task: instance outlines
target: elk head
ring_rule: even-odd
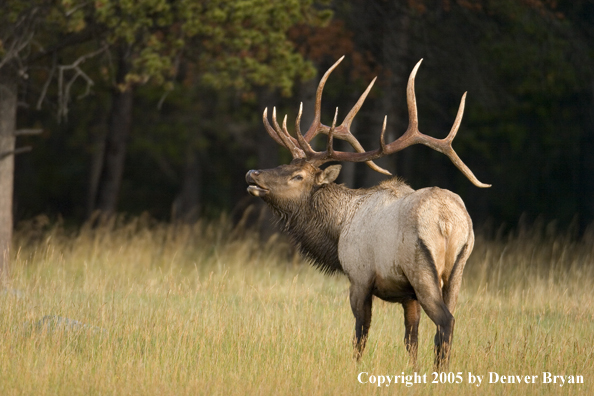
[[[291,208],[297,207],[308,200],[310,194],[322,186],[333,182],[338,177],[341,167],[340,165],[336,165],[330,166],[323,170],[303,159],[298,158],[293,160],[289,165],[282,165],[273,169],[261,170],[251,170],[247,173],[246,180],[249,185],[247,191],[252,195],[259,197],[284,212],[291,212]]]
[[[387,117],[385,117],[379,141],[379,148],[372,151],[365,151],[349,129],[353,120],[366,98],[376,80],[375,77],[339,126],[336,125],[338,108],[331,127],[321,124],[321,103],[323,88],[330,74],[344,58],[344,55],[324,74],[317,89],[314,119],[306,133],[302,134],[300,127],[302,103],[295,124],[295,138],[287,130],[287,116],[285,116],[281,127],[277,120],[275,107],[272,116],[273,126],[269,123],[266,108],[263,113],[263,122],[268,133],[276,142],[289,150],[294,158],[291,164],[267,170],[252,170],[247,173],[246,178],[249,193],[273,204],[305,199],[314,190],[335,180],[340,170],[340,166],[332,166],[323,171],[318,167],[329,161],[365,162],[373,169],[381,173],[391,175],[388,171],[376,165],[373,160],[400,151],[409,146],[420,143],[446,155],[463,174],[476,186],[483,188],[491,186],[480,182],[458,156],[452,147],[452,142],[458,130],[463,116],[466,92],[462,97],[458,112],[451,130],[445,139],[436,139],[419,132],[416,99],[414,87],[415,77],[422,60],[417,63],[410,75],[407,86],[407,100],[409,119],[408,128],[402,136],[393,142],[386,144],[384,140]],[[325,151],[314,151],[309,142],[320,133],[327,134],[327,146]],[[333,146],[334,138],[344,140],[353,146],[356,152],[334,151]]]

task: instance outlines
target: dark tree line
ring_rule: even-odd
[[[313,1],[262,2],[257,0],[221,1],[165,0],[137,1],[104,0],[92,2],[84,0],[7,0],[3,4],[0,20],[0,175],[0,275],[6,273],[13,223],[13,211],[20,203],[13,204],[14,157],[30,149],[15,147],[16,136],[33,133],[16,130],[16,125],[38,123],[42,128],[34,132],[48,131],[54,151],[49,148],[49,162],[35,168],[34,175],[23,175],[27,199],[31,198],[35,187],[39,187],[39,198],[45,212],[61,212],[70,217],[70,207],[80,207],[79,195],[70,203],[63,199],[75,191],[71,183],[60,184],[52,175],[89,168],[85,176],[86,202],[85,218],[97,212],[100,218],[112,217],[118,208],[129,144],[134,121],[135,101],[142,95],[136,91],[148,83],[162,92],[156,108],[160,107],[166,93],[174,89],[183,65],[193,72],[192,82],[182,85],[186,92],[199,85],[211,87],[218,91],[229,89],[249,91],[253,85],[273,87],[288,92],[296,78],[313,75],[313,68],[294,49],[287,37],[287,30],[296,24],[318,25],[324,23],[330,15],[328,10],[313,7]],[[74,164],[74,156],[66,157],[63,149],[73,140],[60,134],[74,126],[82,128],[92,153],[91,159]],[[58,192],[55,202],[48,198],[52,191]],[[90,98],[76,107],[75,101]],[[28,184],[34,178],[40,186]],[[16,110],[19,103],[24,110]],[[89,117],[89,110],[97,110]],[[41,177],[46,171],[49,178]]]
[[[435,184],[461,194],[476,223],[514,224],[522,214],[567,224],[577,217],[582,227],[594,221],[594,136],[593,63],[594,1],[558,2],[544,0],[356,1],[308,4],[313,10],[283,16],[278,9],[270,9],[269,19],[249,22],[255,31],[240,32],[233,13],[192,19],[171,9],[168,19],[142,9],[128,19],[128,10],[110,9],[126,28],[117,36],[95,12],[83,13],[84,29],[66,32],[54,41],[69,40],[77,46],[36,58],[28,80],[18,79],[17,102],[24,104],[17,111],[16,128],[42,128],[43,134],[18,138],[34,151],[16,157],[14,212],[18,221],[40,214],[60,215],[73,222],[86,221],[94,210],[135,214],[146,211],[158,218],[192,220],[234,209],[245,197],[244,173],[250,168],[274,166],[289,160],[289,154],[275,144],[264,131],[261,120],[263,107],[274,107],[294,120],[300,102],[304,101],[303,129],[308,125],[318,78],[340,55],[348,57],[333,74],[324,92],[323,121],[329,125],[337,105],[342,118],[374,75],[379,78],[352,128],[367,149],[376,148],[384,114],[388,114],[388,140],[397,138],[407,127],[405,88],[408,75],[419,58],[424,59],[416,80],[421,132],[443,138],[451,127],[461,95],[468,90],[466,112],[453,147],[481,180],[494,185],[485,191],[473,187],[443,155],[416,145],[380,163],[418,188]],[[69,96],[67,119],[57,116],[60,104],[56,78],[48,88],[44,106],[35,105],[53,64],[68,65],[87,53],[104,50],[85,62],[83,71],[93,83],[87,96],[84,78]],[[345,165],[340,181],[355,187],[374,184],[383,177],[362,165]],[[274,52],[270,46],[283,28],[291,46]],[[199,25],[194,35],[180,36],[179,27],[190,20]],[[333,12],[331,20],[310,16],[329,9]],[[125,141],[124,149],[113,155],[110,145]],[[105,175],[112,160],[120,177]],[[67,37],[81,36],[92,27],[80,43]],[[218,31],[215,19],[229,31]]]

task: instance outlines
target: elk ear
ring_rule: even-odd
[[[332,165],[321,171],[316,174],[316,178],[315,180],[317,185],[329,184],[335,181],[339,174],[341,169],[341,165]]]

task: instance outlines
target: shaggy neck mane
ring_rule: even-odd
[[[353,207],[363,191],[349,189],[341,185],[332,183],[320,187],[312,193],[311,198],[288,211],[279,214],[287,232],[296,243],[300,251],[317,267],[323,272],[328,273],[342,272],[342,267],[338,258],[338,240],[345,220],[354,213]]]

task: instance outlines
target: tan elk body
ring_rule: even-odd
[[[453,315],[465,265],[474,245],[472,222],[460,197],[449,191],[434,187],[414,190],[396,177],[371,188],[354,190],[334,183],[340,171],[340,165],[332,165],[323,170],[318,166],[329,161],[344,161],[365,162],[375,170],[387,173],[370,161],[417,143],[425,144],[447,155],[462,172],[478,187],[489,187],[477,180],[452,149],[451,144],[461,121],[464,104],[464,96],[451,133],[444,140],[438,140],[422,134],[418,130],[416,103],[414,95],[414,80],[420,61],[411,74],[407,90],[410,125],[403,136],[390,144],[384,144],[385,121],[378,150],[365,152],[350,130],[350,124],[372,86],[373,81],[340,126],[336,126],[336,116],[331,128],[320,123],[321,96],[326,79],[342,58],[323,77],[318,88],[314,122],[304,136],[300,130],[301,109],[296,124],[296,139],[290,135],[286,126],[286,116],[281,129],[273,112],[274,128],[270,125],[264,111],[264,124],[271,137],[292,152],[294,159],[290,164],[267,170],[252,170],[247,173],[248,192],[263,199],[280,218],[288,232],[304,254],[324,272],[344,272],[350,281],[350,301],[355,320],[355,351],[358,358],[364,349],[370,324],[373,296],[403,305],[405,321],[405,343],[413,361],[416,361],[421,306],[438,328],[435,338],[436,366],[443,367],[448,361],[454,325]],[[320,132],[328,134],[327,151],[315,152],[308,143]],[[357,153],[333,151],[332,144],[334,137],[346,140],[356,149]]]

